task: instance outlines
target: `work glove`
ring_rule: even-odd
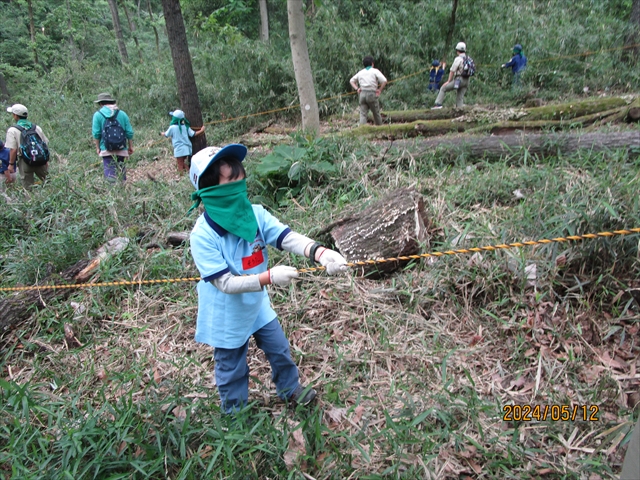
[[[280,265],[274,267],[269,270],[270,280],[271,284],[282,286],[287,286],[291,283],[294,278],[298,278],[299,274],[296,268],[289,266],[284,266]]]
[[[328,275],[336,275],[347,271],[347,262],[345,258],[337,252],[330,249],[325,249],[321,254],[319,261],[321,265],[325,267]]]

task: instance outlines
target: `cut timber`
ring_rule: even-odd
[[[387,258],[420,253],[420,244],[428,240],[428,221],[425,210],[423,197],[414,188],[403,188],[394,191],[369,206],[361,212],[338,221],[332,229],[330,233],[338,249],[349,262]],[[393,261],[359,268],[360,274],[387,273],[396,270],[408,262]]]
[[[627,113],[627,107],[621,107],[571,119],[561,120],[544,120],[522,121],[508,121],[485,125],[467,130],[466,133],[481,133],[485,132],[500,135],[510,132],[521,131],[535,131],[557,129],[568,129],[590,125],[601,119],[605,120],[611,118],[623,119]]]
[[[167,236],[167,242],[171,245],[175,247],[179,247],[184,245],[188,240],[190,236],[190,232],[170,232]]]
[[[363,125],[351,130],[346,131],[341,135],[350,136],[359,136],[370,138],[378,138],[391,139],[420,136],[437,136],[452,132],[462,132],[469,128],[473,127],[475,123],[446,120],[434,120],[432,121],[418,121],[410,123],[377,126]]]
[[[599,112],[625,106],[627,103],[623,98],[612,97],[614,98],[601,98],[579,101],[570,103],[550,105],[527,109],[525,110],[528,115],[518,118],[523,121],[544,120],[554,120],[569,119],[593,114]]]
[[[29,318],[34,312],[34,307],[39,308],[46,307],[48,302],[56,298],[66,298],[74,289],[65,288],[63,289],[51,289],[18,291],[1,300],[0,301],[0,334],[9,328]],[[130,241],[126,238],[119,237],[111,240],[97,251],[96,257],[90,261],[85,259],[81,260],[58,275],[50,275],[42,281],[40,285],[84,283],[94,274],[100,263],[110,256],[124,249]]]
[[[637,98],[629,107],[627,111],[625,120],[628,122],[638,122],[640,119],[640,98]]]
[[[515,134],[500,136],[463,136],[456,138],[428,139],[414,143],[426,151],[435,148],[450,149],[457,153],[462,153],[474,157],[498,157],[512,155],[526,149],[530,155],[551,156],[575,152],[581,149],[587,149],[593,151],[602,151],[622,149],[632,153],[640,148],[640,133],[636,130],[620,132],[576,134],[568,133],[534,134]],[[401,141],[397,144],[409,143]]]
[[[440,120],[457,118],[470,112],[472,108],[466,107],[460,108],[448,108],[433,110],[429,109],[413,110],[389,111],[383,111],[381,114],[383,121],[393,123],[400,123],[413,122],[419,120]],[[354,113],[353,118],[359,118],[359,113]]]

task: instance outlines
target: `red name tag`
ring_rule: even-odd
[[[250,256],[242,258],[242,265],[244,270],[248,270],[256,267],[263,263],[264,259],[262,250],[258,250]]]

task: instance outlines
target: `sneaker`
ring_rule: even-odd
[[[294,391],[289,397],[288,400],[297,405],[307,406],[315,399],[317,394],[316,390],[309,386],[305,387],[299,384]]]
[[[438,105],[436,104],[435,106],[430,109],[436,110],[434,109],[442,109],[443,107],[442,105]]]

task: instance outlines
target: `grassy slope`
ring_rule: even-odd
[[[210,349],[193,341],[196,296],[191,284],[141,288],[111,288],[80,291],[39,311],[31,322],[3,334],[0,472],[19,478],[97,478],[311,478],[382,478],[612,478],[619,472],[625,434],[638,415],[630,413],[638,402],[638,309],[628,290],[639,287],[638,236],[422,262],[383,280],[311,275],[288,289],[272,289],[272,297],[305,380],[318,388],[321,401],[308,412],[288,410],[275,399],[267,361],[253,346],[250,350],[252,408],[232,426],[219,416]],[[398,186],[414,185],[425,195],[434,227],[429,249],[444,249],[454,244],[472,246],[640,225],[639,161],[619,154],[574,156],[540,161],[524,156],[493,163],[439,157],[414,149],[341,140],[335,140],[330,154],[341,172],[329,181],[305,188],[294,200],[283,198],[276,214],[296,230],[311,234],[352,208],[356,208]],[[159,156],[152,181],[140,170],[124,189],[103,186],[97,164],[72,165],[78,158],[57,158],[49,184],[31,194],[9,190],[2,239],[2,283],[32,282],[48,268],[54,270],[83,257],[88,250],[117,235],[143,236],[142,241],[103,266],[98,279],[179,277],[196,273],[187,249],[144,249],[172,230],[188,230],[196,217],[185,218],[191,189],[186,179],[170,179],[171,159],[165,147],[153,145],[145,157]],[[599,421],[503,422],[503,407],[509,403],[597,405]],[[64,342],[63,323],[71,324],[83,347],[68,349]],[[302,266],[305,262],[273,251],[272,260]],[[527,281],[525,267],[536,265],[536,281]]]

